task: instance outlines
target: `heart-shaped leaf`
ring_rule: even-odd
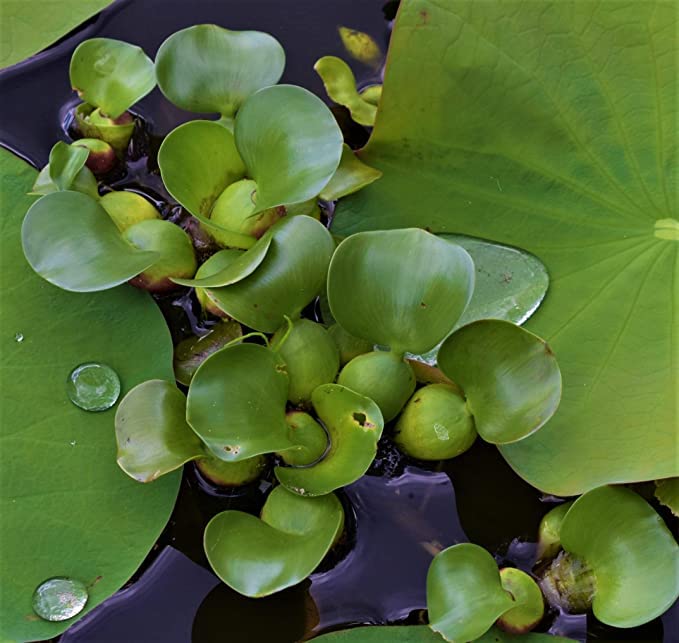
[[[518,3],[510,13],[503,1],[460,0],[453,3],[412,0],[402,3],[391,41],[379,119],[361,160],[384,171],[383,179],[340,202],[333,223],[333,232],[345,236],[362,230],[422,226],[438,233],[455,232],[489,239],[532,252],[548,267],[551,292],[527,327],[548,341],[558,356],[566,385],[559,411],[544,429],[522,441],[500,448],[514,470],[543,491],[562,496],[574,495],[608,482],[639,481],[678,476],[676,446],[677,402],[679,357],[676,223],[679,219],[676,196],[678,79],[673,5],[660,0],[616,5],[616,10],[602,11],[600,4],[543,0],[538,11],[533,3]]]
[[[61,141],[55,144],[50,152],[49,161],[49,178],[59,191],[69,190],[76,177],[84,166],[88,156],[88,151],[82,147],[72,146]]]
[[[216,574],[228,585],[240,593],[252,597],[266,596],[296,584],[305,578],[317,567],[341,532],[344,520],[343,508],[334,494],[316,498],[304,498],[279,486],[271,492],[262,510],[261,519],[239,511],[227,511],[216,515],[208,524],[205,531],[204,544],[208,560]]]
[[[301,215],[292,217],[285,217],[271,228],[272,243],[264,259],[254,272],[244,279],[226,287],[209,289],[210,297],[224,312],[245,325],[263,332],[274,333],[285,321],[285,315],[294,320],[322,289],[325,282],[328,267],[335,245],[330,233],[321,223],[307,216]]]
[[[502,586],[499,572],[495,560],[485,549],[470,543],[463,543],[448,548],[439,553],[431,563],[427,576],[427,604],[431,628],[442,635],[446,641],[472,641],[480,637],[489,630],[497,618],[514,606],[514,602],[511,596]]]
[[[334,102],[347,108],[355,122],[367,126],[373,126],[376,119],[377,107],[363,99],[357,90],[355,77],[349,65],[340,58],[333,56],[324,56],[315,63],[314,68],[322,80],[328,97]]]
[[[289,379],[283,361],[272,351],[257,344],[241,344],[225,348],[209,356],[194,374],[188,393],[186,420],[217,458],[227,461],[236,461],[246,459],[260,454],[281,451],[294,445],[289,439],[285,415]]]
[[[313,642],[321,643],[443,643],[444,639],[425,625],[418,626],[369,626],[355,627],[350,629],[331,632],[312,639]]]
[[[247,168],[248,176],[257,182],[257,212],[278,206],[304,202],[319,194],[333,176],[341,159],[343,140],[341,131],[329,109],[318,97],[303,88],[289,85],[277,85],[260,90],[246,100],[236,116],[234,133],[238,151]]]
[[[382,176],[382,172],[367,165],[360,160],[348,145],[344,144],[340,164],[330,180],[320,193],[320,197],[327,201],[337,200],[355,192],[372,183]]]
[[[192,286],[198,288],[209,288],[226,286],[239,282],[254,272],[260,265],[266,256],[271,245],[272,235],[268,232],[247,251],[237,256],[233,254],[228,255],[232,260],[223,268],[206,277],[191,279],[172,279],[175,283],[186,286]],[[225,253],[234,251],[221,251]]]
[[[125,473],[139,482],[150,482],[162,475],[179,468],[186,462],[205,456],[205,451],[200,440],[186,421],[186,398],[173,383],[162,380],[150,380],[140,384],[128,392],[119,405],[115,418],[116,439],[118,447],[117,463]]]
[[[206,121],[191,121],[176,128],[164,139],[158,153],[158,163],[164,184],[170,194],[193,215],[198,219],[208,232],[224,245],[247,248],[255,244],[256,239],[236,232],[227,230],[211,222],[209,218],[214,203],[227,186],[245,176],[246,169],[236,148],[233,135],[227,128],[216,122]]]
[[[37,172],[5,150],[0,150],[0,199],[2,206],[0,265],[1,387],[0,422],[0,487],[2,515],[0,522],[0,572],[3,588],[0,603],[0,639],[22,641],[54,639],[77,619],[51,623],[38,618],[32,612],[32,595],[37,586],[53,576],[65,576],[88,584],[89,597],[81,618],[123,586],[137,570],[164,528],[174,505],[180,478],[173,473],[152,485],[139,485],[123,474],[115,462],[114,411],[88,412],[71,405],[66,392],[66,379],[73,368],[89,360],[107,364],[119,375],[123,392],[149,378],[172,378],[170,336],[160,311],[147,294],[126,286],[101,293],[73,294],[47,284],[31,270],[22,256],[20,232],[22,217],[33,200],[25,195]]]
[[[158,253],[139,250],[124,241],[117,228],[104,209],[93,199],[79,192],[65,191],[45,195],[33,204],[24,218],[22,229],[22,240],[25,257],[33,269],[46,280],[62,289],[77,292],[87,292],[108,289],[127,281],[155,263],[159,257]]]
[[[302,468],[276,467],[275,472],[278,479],[284,486],[298,494],[306,496],[318,496],[327,494],[360,478],[368,469],[376,454],[377,442],[381,436],[384,424],[381,412],[373,401],[346,388],[337,384],[326,384],[314,389],[312,400],[315,412],[328,430],[331,447],[322,460],[313,466]]]
[[[385,345],[398,352],[424,353],[435,346],[449,334],[470,300],[474,285],[474,265],[466,251],[422,230],[408,229],[393,231],[360,233],[347,238],[338,246],[331,263],[328,276],[328,299],[333,316],[341,326],[351,334],[378,344]]]
[[[285,53],[279,42],[271,34],[255,31],[232,31],[213,24],[202,24],[193,26],[174,33],[162,43],[156,58],[156,72],[159,86],[164,95],[174,104],[189,111],[210,113],[217,112],[227,117],[232,117],[246,98],[259,89],[276,84],[282,75],[285,64]]]
[[[474,418],[476,429],[483,439],[492,443],[501,444],[521,440],[543,426],[555,412],[559,404],[561,393],[561,374],[553,352],[542,339],[514,324],[500,320],[480,320],[459,329],[444,342],[438,353],[438,362],[442,371],[463,389],[468,407]]]
[[[152,90],[156,83],[153,61],[138,47],[122,41],[105,38],[92,38],[84,41],[77,47],[72,56],[70,66],[70,78],[71,84],[85,103],[98,107],[108,118],[115,119]]]
[[[575,501],[563,520],[560,533],[563,548],[583,561],[593,570],[596,579],[593,609],[595,616],[603,622],[616,627],[629,628],[648,622],[665,612],[679,597],[679,548],[672,535],[656,512],[639,496],[627,488],[604,486],[588,492]]]

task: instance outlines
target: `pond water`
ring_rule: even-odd
[[[180,493],[171,521],[134,580],[60,637],[61,643],[89,642],[174,643],[225,641],[232,643],[289,643],[350,624],[385,623],[420,623],[425,605],[425,574],[434,554],[457,542],[474,541],[494,553],[499,563],[530,569],[539,519],[561,498],[545,497],[514,474],[495,448],[478,440],[470,451],[451,461],[425,466],[402,457],[385,437],[369,474],[340,494],[348,516],[346,536],[308,581],[271,597],[257,600],[242,597],[220,582],[209,568],[202,546],[203,528],[214,514],[229,508],[257,513],[272,482],[271,471],[257,484],[227,494],[208,485],[192,465],[186,465]],[[318,57],[328,54],[343,56],[351,63],[361,85],[380,80],[372,69],[347,59],[336,29],[341,25],[367,32],[386,50],[394,4],[383,0],[295,0],[287,3],[280,0],[121,0],[32,61],[0,73],[1,107],[0,142],[39,168],[45,164],[54,141],[67,138],[70,111],[77,101],[68,84],[68,65],[73,48],[84,39],[100,35],[141,44],[151,57],[168,34],[195,23],[214,22],[232,29],[257,29],[275,34],[287,52],[287,66],[282,82],[298,83],[325,98],[322,85],[312,66]],[[168,198],[158,175],[155,155],[162,137],[176,125],[196,117],[169,104],[156,89],[133,110],[144,118],[146,130],[134,137],[129,165],[107,181],[112,187],[138,190],[152,199],[166,217],[186,223],[186,214]],[[665,636],[661,619],[635,630],[613,630],[590,618],[548,613],[538,629],[578,639],[678,641],[679,617],[677,606],[665,616]],[[194,301],[181,293],[158,300],[177,341],[201,329]],[[368,137],[364,129],[345,122],[343,110],[335,110],[350,143],[359,147]]]

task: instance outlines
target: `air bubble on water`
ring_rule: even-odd
[[[88,588],[80,581],[64,577],[54,577],[43,582],[36,589],[33,595],[33,608],[36,614],[47,621],[64,621],[74,617],[84,609],[88,599]]]
[[[120,380],[116,372],[109,366],[105,364],[92,362],[79,365],[69,374],[67,381],[67,393],[70,400],[78,407],[88,411],[103,411],[112,407],[118,400],[121,390]]]
[[[17,343],[20,343],[24,341],[24,337],[23,333],[19,332],[16,332],[14,338]]]

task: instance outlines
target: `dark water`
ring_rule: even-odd
[[[494,552],[499,563],[531,568],[538,522],[558,499],[547,498],[515,476],[495,448],[479,441],[469,452],[449,462],[428,465],[406,461],[385,439],[370,473],[341,494],[348,518],[345,537],[308,581],[271,597],[254,600],[240,596],[220,582],[209,569],[202,547],[203,528],[214,514],[230,508],[258,513],[271,485],[270,473],[260,483],[232,493],[219,492],[203,482],[192,465],[186,467],[179,497],[170,523],[135,578],[123,589],[62,635],[60,643],[217,643],[292,643],[345,625],[371,623],[420,623],[425,605],[425,575],[434,553],[449,545],[470,540]],[[273,33],[284,45],[288,60],[283,81],[303,85],[325,98],[322,85],[311,66],[324,54],[344,55],[336,27],[343,25],[370,33],[386,51],[390,23],[396,3],[376,0],[122,0],[31,61],[0,73],[0,143],[42,168],[56,139],[67,139],[68,112],[77,102],[68,82],[68,65],[72,51],[83,39],[101,35],[140,44],[152,58],[166,36],[193,23],[214,22],[232,29],[257,29]],[[110,187],[136,189],[153,199],[165,217],[189,226],[185,212],[169,200],[157,173],[155,154],[161,137],[178,124],[196,117],[169,104],[156,89],[135,108],[147,127],[133,141],[127,165],[105,179]],[[539,629],[579,639],[662,641],[663,629],[660,619],[642,628],[615,631],[590,618],[548,614]],[[159,301],[176,340],[202,329],[190,297],[180,294]],[[359,147],[367,138],[366,130],[343,120],[345,114],[339,108],[335,111],[351,144]],[[679,617],[677,606],[665,618],[665,642],[678,642]],[[351,62],[360,83],[377,80],[373,69]]]

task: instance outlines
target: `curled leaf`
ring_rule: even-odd
[[[340,164],[329,182],[320,193],[320,197],[327,201],[333,201],[354,193],[378,179],[382,176],[382,172],[367,165],[360,160],[348,145],[344,144]]]
[[[80,147],[72,146],[60,141],[53,146],[50,152],[49,161],[49,177],[59,191],[69,190],[76,177],[87,161],[88,155],[87,150]]]

